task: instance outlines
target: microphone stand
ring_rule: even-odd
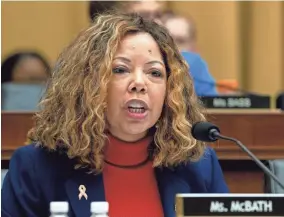
[[[235,142],[243,151],[247,153],[250,157],[264,172],[264,173],[270,177],[284,190],[284,186],[276,176],[260,161],[248,148],[239,141],[236,139],[222,135],[215,129],[211,129],[210,132],[211,138],[216,139],[218,138],[226,140]]]

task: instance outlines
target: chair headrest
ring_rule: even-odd
[[[284,92],[280,94],[279,95],[276,100],[276,107],[279,109],[284,110]]]

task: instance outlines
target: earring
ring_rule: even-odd
[[[159,128],[160,121],[159,119],[155,125],[155,128]]]

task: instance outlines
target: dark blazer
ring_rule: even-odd
[[[102,175],[93,175],[87,174],[85,169],[74,170],[74,161],[69,159],[66,155],[58,152],[48,152],[42,148],[37,148],[33,145],[29,145],[24,147],[19,148],[13,155],[10,162],[9,171],[5,178],[2,189],[2,207],[1,211],[2,217],[47,217],[50,215],[49,210],[49,203],[52,201],[68,201],[70,205],[70,217],[90,217],[90,202],[95,201],[105,201],[104,187]],[[180,165],[173,169],[165,168],[156,168],[155,171],[164,212],[165,217],[175,217],[175,195],[178,193],[227,193],[228,189],[226,185],[215,153],[212,149],[208,147],[202,159],[197,162]],[[80,185],[85,185],[88,196],[87,200],[83,197],[80,201],[78,197]]]

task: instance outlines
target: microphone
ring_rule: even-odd
[[[262,169],[264,173],[270,177],[280,186],[284,189],[284,186],[276,176],[258,159],[248,148],[239,141],[236,139],[222,135],[220,132],[219,128],[213,124],[209,122],[198,122],[193,125],[191,132],[193,136],[196,140],[207,142],[214,142],[218,140],[218,139],[222,139],[235,142],[243,151],[247,153],[254,162]]]

